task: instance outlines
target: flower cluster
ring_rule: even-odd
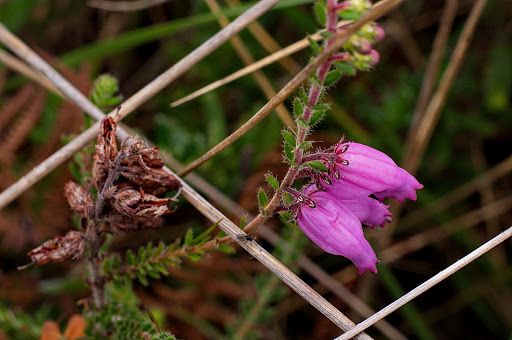
[[[383,227],[385,223],[391,221],[391,214],[388,210],[388,206],[382,203],[385,197],[396,198],[400,203],[406,198],[416,200],[416,191],[423,187],[416,179],[405,170],[397,166],[395,162],[387,155],[370,147],[358,143],[346,142],[342,140],[336,146],[333,153],[316,154],[328,168],[330,176],[325,180],[305,187],[302,192],[295,194],[295,203],[298,224],[305,234],[326,252],[347,257],[358,267],[360,275],[366,271],[377,272],[376,265],[379,261],[369,243],[364,237],[362,224],[372,227],[376,225]],[[370,198],[371,194],[378,199]]]

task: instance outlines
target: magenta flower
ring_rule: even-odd
[[[334,148],[337,155],[336,168],[336,178],[339,179],[339,183],[334,183],[331,191],[343,192],[346,185],[353,188],[347,191],[358,196],[368,196],[372,194],[382,202],[385,197],[397,198],[400,204],[405,198],[416,200],[416,190],[424,187],[415,178],[402,168],[398,167],[394,161],[387,155],[377,150],[362,144],[350,142],[345,143],[341,142]]]
[[[335,196],[328,192],[322,191],[314,191],[316,187],[312,186],[305,190],[309,201],[302,205],[297,220],[299,226],[308,237],[325,251],[332,254],[344,256],[353,262],[359,270],[359,274],[362,274],[368,270],[374,273],[378,272],[375,264],[379,262],[374,251],[364,236],[360,219],[354,212]],[[356,213],[366,214],[370,211],[362,209]],[[353,208],[352,202],[348,204]]]
[[[402,168],[398,167],[392,159],[383,153],[370,147],[356,143],[346,143],[340,142],[335,149],[336,162],[331,164],[330,169],[333,174],[332,183],[323,185],[322,192],[314,185],[307,187],[303,192],[296,195],[297,202],[296,207],[298,225],[309,238],[324,250],[332,254],[341,255],[351,260],[358,267],[360,275],[366,271],[377,272],[376,265],[379,261],[369,243],[363,236],[362,223],[371,227],[378,225],[383,227],[386,222],[391,222],[391,214],[388,209],[381,201],[386,197],[397,198],[400,202],[406,198],[416,200],[416,191],[423,187],[415,178]],[[371,198],[372,193],[377,199]]]
[[[384,227],[385,223],[392,221],[391,217],[392,215],[388,209],[390,207],[372,198],[370,198],[365,190],[361,190],[358,186],[355,186],[349,182],[343,182],[340,180],[336,180],[330,185],[325,188],[338,202],[343,204],[347,208],[359,219],[361,223],[372,228],[377,225]]]

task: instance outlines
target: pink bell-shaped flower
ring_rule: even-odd
[[[392,215],[388,209],[388,206],[368,196],[367,192],[354,185],[349,182],[344,182],[340,180],[335,180],[331,185],[326,187],[326,191],[328,192],[346,207],[359,219],[361,223],[372,228],[377,225],[384,227],[385,223],[392,221],[391,217]]]
[[[406,198],[413,200],[417,200],[416,191],[424,187],[411,175],[405,170],[397,166],[395,162],[387,155],[377,150],[362,144],[350,142],[344,143],[340,142],[335,149],[335,153],[337,154],[336,169],[338,173],[336,177],[341,183],[355,187],[351,192],[366,196],[373,194],[382,202],[385,197],[397,198],[400,203]]]
[[[299,226],[306,235],[315,243],[325,251],[332,254],[344,256],[352,261],[358,269],[360,275],[368,270],[373,273],[377,272],[376,265],[379,261],[371,246],[365,238],[359,218],[339,200],[329,192],[321,191],[313,191],[314,185],[306,190],[306,194],[309,200],[309,204],[302,204],[297,220]]]

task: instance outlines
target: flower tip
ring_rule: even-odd
[[[367,271],[369,271],[374,274],[377,274],[377,269],[376,264],[380,262],[380,259],[376,258],[375,257],[375,262],[367,265],[368,266],[362,266],[358,267],[358,274],[361,275],[365,273]]]

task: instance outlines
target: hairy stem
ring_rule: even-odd
[[[297,176],[304,159],[304,151],[298,147],[305,141],[311,127],[297,124],[296,143],[293,162],[297,165],[291,165],[288,171],[266,208],[262,210],[258,216],[249,223],[244,229],[245,232],[250,233],[274,214],[281,201],[283,189],[291,185]],[[303,113],[302,117],[308,125],[313,113],[312,107],[317,105],[321,94],[324,89],[323,83],[328,72],[332,64],[332,60],[329,58],[317,68],[316,75],[318,83],[311,83],[308,97],[308,101]],[[336,33],[337,17],[337,0],[329,0],[327,4],[328,6],[328,11],[326,27],[329,32]],[[335,38],[330,38],[325,41],[325,50],[333,43]]]

